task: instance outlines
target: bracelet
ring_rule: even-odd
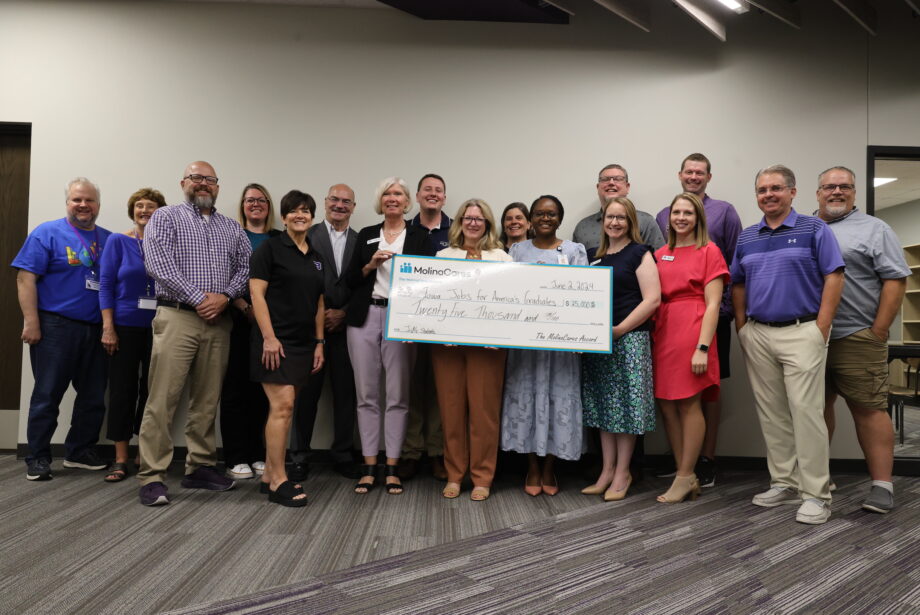
[[[320,339],[315,339],[316,343],[320,344],[325,345],[326,341],[325,337]]]

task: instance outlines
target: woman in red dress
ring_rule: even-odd
[[[653,349],[653,359],[655,395],[661,408],[666,430],[675,458],[677,473],[671,486],[657,501],[668,503],[680,502],[689,497],[693,500],[699,493],[699,483],[693,471],[705,434],[705,421],[701,409],[701,398],[717,400],[720,378],[715,333],[724,284],[729,281],[728,269],[718,247],[709,240],[703,205],[697,195],[682,193],[674,198],[670,206],[668,243],[655,253],[661,286],[661,304],[656,315]]]

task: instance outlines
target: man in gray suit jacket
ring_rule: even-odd
[[[349,478],[359,478],[353,455],[353,436],[356,412],[356,402],[354,378],[346,341],[345,310],[351,297],[351,291],[345,281],[345,274],[355,249],[357,234],[348,224],[355,207],[354,191],[346,184],[337,184],[330,187],[325,200],[325,220],[311,227],[308,232],[308,241],[313,250],[319,253],[325,263],[325,364],[321,371],[311,376],[309,383],[301,390],[296,403],[295,430],[291,453],[294,464],[288,476],[295,481],[305,480],[308,472],[307,461],[319,401],[327,372],[332,383],[334,437],[330,451],[335,471]]]

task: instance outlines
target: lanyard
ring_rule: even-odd
[[[72,223],[68,219],[67,221],[69,226],[70,226],[80,242],[83,246],[85,251],[90,257],[90,263],[88,264],[80,257],[81,264],[91,269],[93,269],[97,255],[96,251],[87,245],[82,235]],[[93,245],[99,247],[98,228],[94,229],[94,241]]]
[[[135,228],[135,232],[134,236],[140,257],[143,269],[144,268],[146,284],[146,296],[150,297],[153,296],[151,292],[151,284],[152,280],[149,275],[146,274],[145,258],[142,247],[142,241],[137,235],[137,231]]]

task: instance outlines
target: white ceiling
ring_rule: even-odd
[[[920,200],[920,160],[888,160],[876,159],[875,168],[875,177],[895,177],[898,181],[891,182],[875,189],[875,209],[878,210],[916,200]]]
[[[181,1],[204,2],[261,4],[292,5],[333,8],[388,9],[392,8],[376,0],[166,0],[169,1]]]

